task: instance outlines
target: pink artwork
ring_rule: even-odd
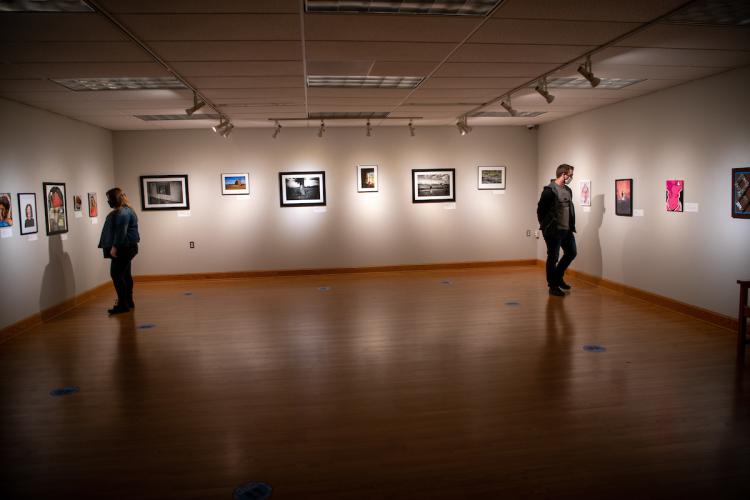
[[[684,208],[683,206],[684,198],[684,180],[666,180],[666,207],[667,211],[676,212],[683,212]]]

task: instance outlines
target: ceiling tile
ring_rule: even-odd
[[[699,49],[750,50],[750,30],[746,27],[717,27],[686,25],[657,24],[629,37],[618,44],[618,46],[668,48]]]
[[[506,0],[493,17],[498,18],[600,21],[647,22],[660,16],[685,3],[685,0],[631,0],[624,2],[620,0],[567,0],[563,2],[559,0]]]
[[[455,46],[455,43],[377,42],[349,42],[311,41],[307,40],[306,45],[306,54],[309,60],[370,60],[393,61],[420,61],[439,62],[443,60]]]
[[[0,79],[5,79],[64,78],[94,78],[137,77],[154,77],[171,76],[163,67],[156,63],[52,63],[48,64],[38,63],[28,64],[0,64]]]
[[[272,60],[279,61],[302,60],[302,46],[300,41],[202,41],[198,43],[191,41],[172,41],[170,42],[149,42],[150,47],[161,57],[171,62],[184,61],[263,61]]]
[[[438,77],[502,77],[531,78],[555,68],[556,64],[533,64],[511,63],[493,63],[489,64],[481,63],[447,63],[441,67],[435,75]]]
[[[304,79],[301,74],[297,76],[259,77],[238,77],[216,76],[207,76],[203,77],[195,76],[190,78],[190,82],[200,88],[205,89],[233,89],[256,88],[304,88]]]
[[[97,13],[81,13],[47,14],[39,13],[29,14],[0,12],[0,35],[3,42],[14,41],[128,41],[127,37],[118,29]]]
[[[750,51],[732,51],[710,50],[682,49],[642,48],[611,47],[596,54],[592,61],[607,65],[623,64],[628,65],[668,66],[697,66],[723,68],[739,67],[750,64]]]
[[[300,0],[212,0],[208,2],[204,0],[161,0],[157,1],[151,0],[99,0],[103,7],[114,14],[133,13],[201,13],[207,14],[220,13],[299,13],[300,7]]]
[[[118,18],[140,38],[146,41],[187,40],[191,41],[218,40],[296,40],[300,38],[300,19],[298,14],[172,14],[168,15],[123,15]]]
[[[44,62],[60,63],[65,62],[105,62],[109,61],[128,62],[153,62],[152,57],[134,43],[130,42],[57,42],[6,42],[0,43],[0,53],[5,61],[15,63]]]
[[[528,44],[577,45],[598,45],[608,42],[640,25],[635,23],[606,22],[559,21],[494,19],[489,21],[478,30],[470,40],[471,43]]]
[[[450,62],[503,62],[526,63],[563,63],[575,58],[596,47],[589,45],[531,45],[475,44],[465,44],[451,56]]]
[[[187,78],[196,77],[205,77],[214,75],[227,76],[292,76],[297,75],[301,77],[303,74],[303,66],[301,61],[284,61],[280,62],[272,61],[267,61],[263,62],[177,62],[173,63],[173,67]]]
[[[460,42],[480,22],[474,19],[452,16],[448,17],[438,16],[401,16],[377,15],[312,14],[305,14],[305,38],[309,41],[328,41],[339,40],[373,42]]]
[[[529,79],[526,77],[452,77],[437,77],[433,76],[418,87],[421,89],[473,89],[502,88],[512,88],[524,83]]]

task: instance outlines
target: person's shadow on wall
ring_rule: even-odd
[[[604,204],[604,194],[593,196],[591,207],[591,215],[588,223],[584,229],[584,233],[582,249],[586,264],[586,268],[580,270],[597,277],[601,277],[603,270],[603,260],[600,236],[600,232],[603,221],[604,214],[606,210]]]
[[[41,311],[57,305],[74,296],[75,290],[75,279],[72,262],[68,253],[64,252],[60,234],[48,237],[49,255],[49,261],[44,271],[39,303]]]

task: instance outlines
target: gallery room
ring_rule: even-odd
[[[0,497],[4,499],[252,499],[750,498],[750,378],[745,334],[750,257],[750,8],[740,0],[485,0],[392,2],[360,0],[13,0],[0,2],[0,273],[4,285],[0,310]]]

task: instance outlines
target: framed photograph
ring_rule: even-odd
[[[141,197],[143,210],[190,210],[189,202],[188,179],[188,175],[159,175],[155,176],[141,176]]]
[[[506,188],[506,166],[478,166],[478,190],[502,190]]]
[[[66,187],[65,183],[49,182],[43,182],[43,187],[45,207],[45,218],[47,235],[53,235],[68,232],[68,216],[66,208],[67,204],[66,191]]]
[[[81,210],[82,200],[80,195],[74,195],[73,200],[73,204],[74,212],[80,212]]]
[[[357,188],[358,192],[378,192],[378,182],[377,165],[357,165],[357,177],[358,181]]]
[[[684,180],[666,180],[666,209],[670,212],[684,212]]]
[[[619,179],[615,181],[615,213],[619,216],[633,216],[633,179]]]
[[[245,195],[249,194],[249,173],[221,173],[222,185],[222,195]]]
[[[743,218],[750,219],[750,168],[738,168],[732,170],[732,217],[737,218]]]
[[[280,202],[281,207],[302,206],[322,206],[326,205],[325,187],[325,171],[317,171],[315,172],[279,172]]]
[[[455,202],[455,169],[412,169],[412,187],[413,203],[448,202]]]
[[[579,183],[579,200],[580,206],[591,206],[591,180],[580,180]]]
[[[38,233],[36,193],[18,193],[18,199],[19,213],[22,214],[20,225],[20,231],[21,235]]]
[[[90,218],[98,217],[97,193],[93,192],[87,193],[88,201],[88,213]]]
[[[12,208],[12,200],[11,193],[0,193],[0,227],[12,227],[13,223]]]

